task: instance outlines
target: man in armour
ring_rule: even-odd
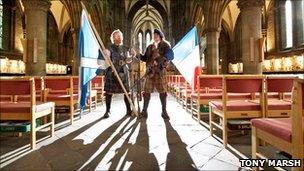
[[[112,32],[111,36],[111,40],[112,44],[108,47],[110,48],[104,50],[104,53],[108,56],[109,56],[119,76],[120,77],[127,92],[129,92],[129,68],[127,64],[131,62],[132,60],[132,55],[135,55],[132,50],[130,54],[127,48],[122,45],[123,41],[123,35],[122,33],[119,29]],[[111,67],[108,67],[105,71],[105,82],[104,87],[105,95],[106,107],[106,111],[104,115],[104,118],[108,118],[110,113],[111,103],[113,94],[124,93],[124,92],[115,75]],[[131,116],[132,112],[129,101],[128,100],[125,94],[124,96],[124,100],[126,107],[126,115]]]
[[[144,98],[144,102],[143,109],[140,115],[146,118],[149,116],[147,111],[151,95],[155,88],[158,91],[162,107],[162,114],[161,116],[165,119],[170,119],[166,109],[167,97],[167,84],[165,74],[166,76],[166,69],[169,63],[169,59],[170,60],[174,59],[172,54],[170,59],[167,54],[171,51],[173,55],[173,53],[170,44],[164,40],[164,35],[159,29],[155,29],[154,32],[153,39],[154,41],[147,47],[144,55],[139,53],[138,56],[142,61],[146,62],[146,76],[144,88],[144,92],[143,96]]]

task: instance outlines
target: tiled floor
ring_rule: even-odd
[[[26,136],[21,138],[11,137],[1,138],[1,168],[5,170],[95,170],[104,170],[108,169],[115,170],[125,169],[136,170],[203,170],[239,170],[239,159],[227,150],[223,148],[221,144],[210,135],[208,130],[192,119],[190,115],[183,110],[173,97],[168,96],[168,110],[171,120],[166,122],[160,117],[161,113],[161,109],[160,102],[156,93],[151,100],[149,108],[149,117],[147,120],[130,117],[124,117],[125,109],[123,101],[121,96],[115,96],[112,106],[112,113],[108,119],[103,119],[102,115],[105,110],[104,106],[100,106],[94,112],[86,114],[81,119],[76,121],[73,125],[61,128],[55,132],[55,137],[46,139],[38,144],[38,149],[34,151],[28,151],[28,140]],[[8,155],[15,155],[19,153],[18,158],[14,157],[10,160]]]

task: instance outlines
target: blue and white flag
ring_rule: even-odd
[[[98,73],[102,70],[106,69],[108,66],[100,50],[100,48],[97,40],[91,25],[90,24],[89,19],[85,11],[83,9],[81,19],[81,26],[79,34],[79,45],[80,67],[80,88],[81,92],[80,103],[80,108],[82,109],[84,108],[86,103],[86,99],[88,95],[88,85],[91,79],[93,79],[96,75]]]
[[[196,86],[196,80],[197,76],[200,72],[200,63],[199,44],[199,40],[197,32],[197,28],[194,26],[177,44],[173,47],[173,51],[175,55],[175,57],[172,61],[181,74],[191,86],[193,90]]]

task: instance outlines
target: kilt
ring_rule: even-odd
[[[145,93],[151,93],[156,89],[158,93],[166,93],[167,91],[167,81],[165,76],[162,77],[158,74],[156,74],[152,77],[150,77],[146,78],[144,88]]]
[[[124,92],[119,83],[114,73],[111,69],[110,69],[106,71],[105,75],[105,79],[104,90],[106,93],[113,94],[113,93],[116,94],[124,93]],[[129,92],[129,84],[128,75],[122,72],[119,73],[119,74],[125,88],[126,88],[127,92]]]

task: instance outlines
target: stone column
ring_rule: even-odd
[[[262,62],[259,56],[259,40],[262,36],[262,8],[264,4],[264,0],[239,0],[237,4],[240,9],[241,13],[240,12],[241,18],[241,41],[242,57],[244,74],[262,74]],[[253,44],[253,53],[251,53],[250,44]]]
[[[47,14],[51,4],[49,0],[22,0],[25,9],[26,31],[26,38],[28,42],[27,52],[26,69],[26,75],[35,76],[42,76],[46,75],[46,70],[47,48]]]
[[[207,29],[206,36],[207,41],[206,39],[207,44],[206,49],[206,58],[207,74],[219,74],[219,36],[220,30],[218,29]]]
[[[74,49],[73,56],[73,62],[71,66],[72,66],[72,75],[79,75],[79,68],[80,64],[79,55],[78,40],[79,34],[79,28],[73,29],[72,27],[71,32],[72,30],[73,44]]]

